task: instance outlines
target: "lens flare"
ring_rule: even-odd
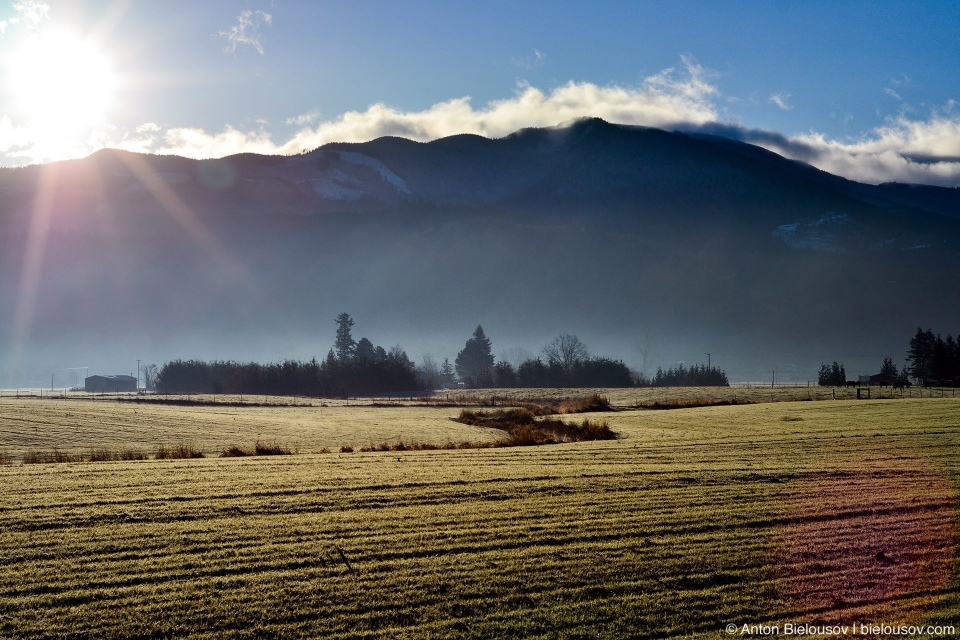
[[[941,597],[953,578],[955,555],[954,532],[956,508],[949,483],[920,453],[904,450],[865,450],[856,468],[844,468],[796,481],[789,500],[793,508],[771,561],[779,577],[785,578],[785,597],[794,618],[834,623],[850,623],[868,620],[909,623]]]

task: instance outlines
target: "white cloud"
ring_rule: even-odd
[[[817,132],[791,137],[766,135],[762,132],[744,132],[740,138],[791,158],[801,160],[828,172],[862,182],[875,183],[892,181],[920,183],[948,186],[960,186],[960,114],[952,100],[944,109],[933,112],[926,120],[911,119],[902,114],[857,139],[842,141],[832,140]]]
[[[285,124],[290,125],[299,126],[301,127],[315,123],[323,116],[319,109],[314,109],[305,114],[285,119]]]
[[[0,37],[4,36],[8,27],[15,25],[22,25],[26,31],[31,32],[35,30],[41,23],[48,19],[50,6],[42,1],[34,0],[22,0],[24,1],[14,3],[12,6],[16,14],[8,20],[0,20]]]
[[[856,138],[834,140],[818,132],[789,136],[777,132],[747,129],[735,121],[725,120],[716,104],[728,104],[710,80],[710,74],[690,58],[683,58],[683,65],[648,77],[636,86],[606,85],[572,81],[548,91],[522,83],[511,97],[474,107],[469,96],[449,100],[420,111],[405,111],[382,103],[325,120],[317,110],[287,119],[286,124],[300,129],[278,142],[264,122],[249,131],[227,126],[219,133],[191,127],[165,127],[153,122],[144,123],[131,132],[108,131],[76,140],[53,140],[42,131],[19,127],[6,116],[0,117],[0,154],[7,157],[5,164],[18,161],[39,162],[86,155],[104,146],[143,152],[210,158],[245,152],[268,154],[296,154],[332,142],[360,142],[391,134],[421,141],[468,132],[493,138],[502,137],[522,128],[554,126],[581,117],[599,117],[615,123],[656,127],[665,129],[712,132],[762,146],[787,157],[806,162],[832,173],[863,182],[901,181],[953,186],[960,185],[960,110],[953,101],[925,116],[904,112]]]
[[[49,5],[44,2],[37,0],[23,0],[14,4],[13,7],[18,15],[10,20],[10,24],[23,23],[28,30],[35,28],[49,17]]]
[[[225,48],[226,52],[234,52],[238,46],[249,46],[255,49],[260,55],[264,55],[260,25],[265,24],[269,25],[272,21],[272,15],[259,10],[243,10],[237,19],[237,24],[233,26],[227,31],[218,32],[219,37],[226,38],[230,44]]]
[[[891,87],[887,87],[883,89],[886,94],[894,98],[899,101],[902,101],[902,97],[893,89]]]
[[[461,133],[472,133],[489,137],[502,137],[524,127],[552,126],[581,117],[598,117],[617,123],[669,128],[686,123],[703,124],[720,118],[712,102],[717,89],[706,81],[704,69],[686,57],[682,69],[668,69],[646,79],[637,87],[570,82],[549,92],[522,83],[513,97],[491,102],[480,108],[474,108],[469,97],[457,98],[436,104],[423,111],[409,112],[378,103],[362,111],[349,111],[334,119],[303,127],[285,142],[275,143],[266,131],[244,132],[229,126],[218,134],[194,128],[171,129],[158,141],[154,152],[205,158],[244,151],[291,154],[313,149],[327,142],[360,142],[391,135],[424,141]],[[286,121],[288,125],[307,125],[319,119],[319,112],[311,112]]]
[[[790,110],[794,107],[787,102],[791,96],[790,94],[777,93],[770,96],[769,101],[777,106],[783,110]]]

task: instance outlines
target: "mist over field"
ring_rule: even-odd
[[[161,363],[178,358],[262,361],[322,359],[333,344],[336,314],[347,311],[356,321],[354,335],[388,347],[400,343],[415,361],[425,353],[452,359],[479,323],[501,359],[522,348],[533,354],[558,333],[577,334],[593,354],[617,358],[644,374],[675,364],[708,361],[725,369],[732,381],[814,382],[820,362],[844,361],[850,377],[876,372],[884,355],[902,364],[910,337],[918,326],[953,334],[960,309],[960,194],[957,189],[851,182],[753,146],[721,137],[614,125],[594,118],[555,128],[522,130],[499,140],[463,134],[426,143],[388,137],[361,144],[331,144],[294,157],[243,155],[204,161],[103,150],[86,159],[0,171],[0,300],[2,387],[49,384],[53,372],[66,387],[66,368],[86,367],[90,373],[134,373],[137,361]]]

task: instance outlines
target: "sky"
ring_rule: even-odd
[[[580,117],[600,117],[615,123],[714,133],[753,143],[845,177],[869,183],[895,181],[959,186],[960,177],[960,4],[953,1],[898,2],[738,1],[567,1],[243,0],[0,0],[0,166],[8,167],[82,157],[104,147],[205,158],[241,153],[296,154],[330,142],[368,140],[388,134],[424,141],[464,132],[499,138],[523,127],[559,125]]]

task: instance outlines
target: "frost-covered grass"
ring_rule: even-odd
[[[357,448],[400,441],[439,444],[466,442],[494,442],[500,436],[487,430],[457,423],[451,420],[460,410],[448,407],[417,407],[348,406],[344,403],[332,406],[258,406],[204,405],[190,406],[77,399],[14,399],[0,398],[0,449],[17,462],[30,452],[48,455],[54,451],[75,457],[88,457],[91,451],[141,451],[153,454],[161,447],[168,449],[187,443],[209,456],[216,456],[231,446],[249,447],[257,442],[276,443],[288,449],[306,453],[348,445]]]
[[[597,413],[591,419],[606,420],[622,439],[531,447],[140,461],[0,466],[0,638],[175,638],[658,637],[723,637],[726,624],[956,622],[960,614],[956,526],[960,479],[960,400],[807,402]]]

